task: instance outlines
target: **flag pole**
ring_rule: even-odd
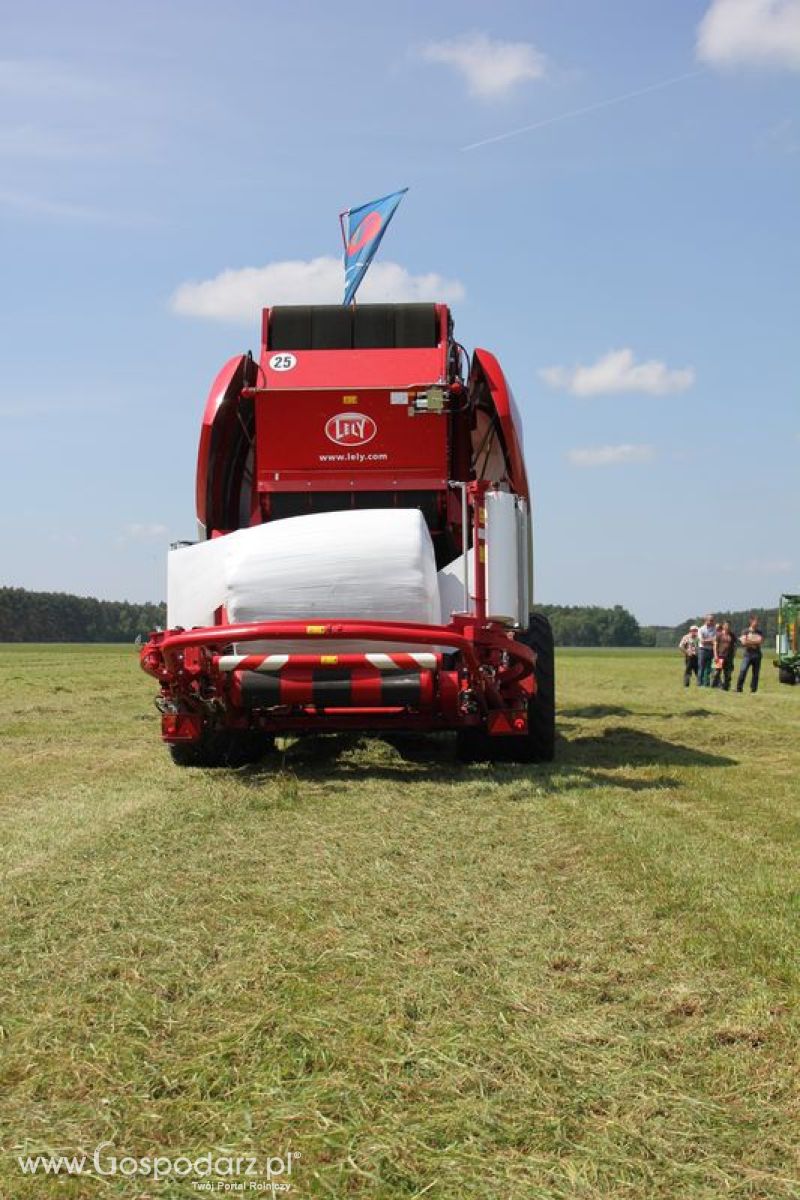
[[[346,256],[347,250],[347,239],[344,226],[344,217],[349,215],[350,211],[349,209],[339,213],[340,227],[344,251]],[[355,308],[356,304],[355,295],[351,301],[351,307]]]
[[[369,202],[355,209],[351,208],[339,214],[341,231],[344,244],[345,284],[343,304],[347,302],[348,294],[354,308],[356,293],[380,244],[389,223],[408,187]],[[349,218],[348,224],[349,240],[344,227],[344,216]],[[348,275],[353,276],[348,283]]]

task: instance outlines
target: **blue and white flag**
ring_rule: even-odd
[[[350,304],[375,254],[388,225],[403,196],[408,189],[404,189],[345,212],[341,216],[347,219],[343,229],[345,248],[344,260],[345,276],[344,305]]]

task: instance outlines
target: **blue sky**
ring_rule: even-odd
[[[780,590],[800,590],[797,525],[800,422],[797,361],[800,0],[537,0],[533,3],[292,3],[55,4],[34,2],[5,10],[0,69],[0,248],[3,264],[0,407],[2,583],[138,600],[163,598],[165,544],[193,534],[194,463],[201,411],[215,370],[232,354],[258,345],[259,305],[270,301],[337,299],[340,210],[405,185],[410,189],[382,246],[365,297],[451,299],[460,340],[498,353],[524,412],[527,454],[536,497],[537,594],[542,603],[625,603],[642,621],[671,622],[715,608],[773,604]]]

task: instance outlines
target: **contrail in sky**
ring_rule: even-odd
[[[593,104],[561,114],[463,146],[461,151],[470,151],[489,144],[495,143],[569,119],[596,111],[673,85],[704,73],[704,69],[698,69],[653,84],[643,88],[603,100]]]

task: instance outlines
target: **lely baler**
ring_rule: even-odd
[[[199,541],[175,544],[168,556],[168,630],[153,633],[141,652],[141,666],[158,680],[163,737],[178,765],[239,765],[259,758],[279,735],[349,731],[455,731],[460,758],[548,761],[554,750],[554,671],[552,638],[547,619],[531,610],[532,550],[530,503],[519,414],[496,357],[478,348],[470,358],[454,338],[451,314],[443,304],[277,307],[263,311],[261,354],[235,356],[220,370],[207,400],[199,445],[196,495]]]

